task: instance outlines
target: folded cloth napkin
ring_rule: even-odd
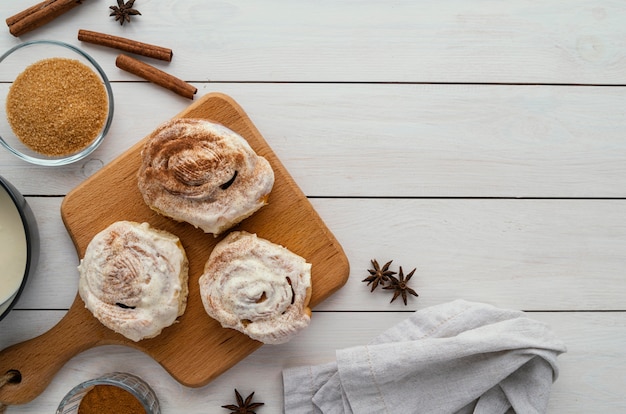
[[[284,398],[285,414],[352,414],[383,413],[502,414],[511,413],[524,414],[545,413],[552,383],[558,377],[557,356],[566,351],[563,342],[556,337],[547,325],[528,317],[524,312],[500,309],[490,305],[458,300],[418,311],[375,338],[370,344],[336,351],[336,360],[323,365],[290,368],[283,371]]]

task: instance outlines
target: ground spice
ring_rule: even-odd
[[[28,147],[34,151],[48,156],[59,156],[73,154],[88,146],[98,135],[105,123],[108,109],[108,99],[103,83],[96,73],[78,60],[65,58],[50,58],[36,62],[29,66],[16,78],[9,91],[6,106],[8,120],[16,136]]]
[[[146,414],[145,410],[139,401],[132,394],[125,390],[116,386],[110,385],[96,385],[83,397],[78,409],[78,414]]]

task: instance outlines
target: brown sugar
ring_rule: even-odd
[[[108,107],[108,99],[103,83],[96,73],[78,60],[65,58],[50,58],[36,62],[29,66],[16,78],[9,91],[6,104],[7,117],[15,135],[28,147],[36,152],[51,156],[59,156],[72,154],[88,146],[98,135],[102,129],[106,120]]]
[[[97,385],[87,392],[81,401],[78,410],[78,414],[145,414],[146,412],[139,400],[129,392],[123,389],[113,385]]]

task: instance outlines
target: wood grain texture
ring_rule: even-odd
[[[201,414],[216,412],[233,398],[233,388],[254,394],[267,405],[259,412],[282,412],[282,369],[289,366],[328,362],[337,349],[364,343],[412,311],[459,297],[531,311],[539,319],[550,323],[569,348],[559,359],[562,372],[553,389],[547,414],[626,413],[624,372],[626,231],[622,204],[626,201],[626,117],[626,7],[619,0],[509,0],[446,0],[428,3],[403,0],[316,1],[258,0],[140,0],[136,4],[143,14],[122,27],[108,16],[107,4],[91,0],[18,39],[7,31],[0,38],[0,51],[29,40],[58,39],[82,48],[98,60],[111,80],[117,107],[108,138],[90,158],[62,168],[41,168],[22,162],[0,148],[0,173],[28,195],[42,230],[42,259],[16,310],[0,323],[0,349],[51,330],[75,300],[78,255],[59,215],[62,197],[124,153],[159,124],[187,108],[189,101],[115,68],[116,51],[76,40],[78,29],[85,28],[173,48],[173,61],[154,65],[198,87],[197,98],[216,91],[231,95],[246,111],[287,170],[343,246],[352,266],[347,284],[316,307],[311,327],[289,344],[260,348],[204,387],[192,388],[180,384],[149,355],[128,346],[109,345],[86,350],[69,360],[37,399],[8,409],[8,414],[53,412],[63,395],[79,382],[115,369],[136,372],[156,389],[165,411]],[[384,294],[371,294],[361,281],[372,257],[393,259],[396,264],[417,267],[414,283],[421,296],[405,307]],[[6,18],[27,7],[22,2],[0,1],[0,14]],[[0,94],[9,89],[11,69],[0,63]]]
[[[235,386],[243,393],[255,392],[256,398],[266,404],[258,413],[282,413],[283,404],[281,371],[286,368],[303,365],[320,364],[334,360],[336,350],[366,344],[377,335],[410,315],[405,312],[346,312],[338,313],[314,311],[314,321],[309,329],[289,343],[271,347],[262,347],[206,386],[198,388],[181,386],[147,355],[129,347],[109,346],[88,350],[69,361],[41,396],[28,404],[10,407],[8,414],[31,414],[52,413],[66,392],[81,381],[93,378],[109,370],[126,370],[135,373],[148,380],[157,393],[164,413],[183,413],[194,414],[221,413],[220,406],[231,401]],[[623,340],[626,335],[626,312],[574,312],[570,313],[532,312],[529,317],[547,323],[566,344],[569,350],[558,358],[559,376],[552,388],[548,414],[588,414],[600,411],[607,414],[621,414],[626,411],[626,401],[623,397],[622,366],[612,366],[614,361],[626,358]],[[23,340],[35,331],[44,332],[46,325],[55,323],[64,312],[34,311],[19,311],[10,314],[9,327],[0,331],[0,348],[15,340]],[[39,326],[30,319],[44,320]]]
[[[187,0],[175,4],[153,0],[136,6],[143,14],[117,32],[144,42],[162,45],[175,50],[171,64],[161,66],[186,81],[341,82],[498,82],[618,84],[626,83],[623,66],[626,61],[626,10],[620,0],[570,0],[565,8],[560,0],[538,2],[531,0],[513,0],[501,3],[490,0],[450,0],[434,3],[413,2],[406,0],[386,0],[298,2],[275,0],[260,5],[257,0],[225,1]],[[82,44],[76,40],[78,29],[83,28],[107,33],[117,28],[100,1],[91,1],[56,19],[44,27],[23,36],[22,41],[45,37],[68,40],[92,53],[114,80],[133,80],[132,76],[116,71],[113,64],[115,53],[100,47]],[[24,7],[23,2],[7,2],[2,11],[8,16]],[[0,37],[0,49],[4,50],[20,41],[10,36]]]
[[[178,323],[166,329],[157,337],[135,343],[101,325],[86,308],[78,295],[66,316],[46,334],[4,350],[0,355],[0,373],[13,368],[19,370],[25,379],[16,387],[0,389],[0,401],[12,404],[29,402],[42,391],[59,368],[72,357],[88,348],[109,344],[121,344],[137,348],[152,356],[176,379],[187,386],[198,387],[206,384],[262,345],[237,331],[221,328],[219,323],[206,315],[200,299],[198,281],[212,248],[220,239],[207,234],[185,223],[179,223],[155,213],[145,204],[136,184],[136,176],[141,160],[143,140],[68,194],[61,206],[61,215],[80,257],[95,234],[115,221],[128,220],[150,223],[153,227],[169,231],[180,238],[189,259],[189,294],[186,312],[178,319]],[[275,182],[268,205],[236,227],[285,246],[312,264],[312,308],[344,285],[349,273],[349,264],[341,247],[241,108],[225,94],[207,95],[177,116],[208,119],[223,124],[242,135],[257,153],[268,159],[275,173]],[[206,356],[199,361],[198,355]]]
[[[215,91],[227,93],[241,104],[305,194],[318,197],[582,197],[626,197],[626,141],[623,137],[626,123],[622,108],[626,107],[626,87],[595,87],[436,85],[252,84],[207,84],[201,87],[198,96]],[[6,151],[0,151],[2,174],[26,194],[65,194],[154,129],[161,119],[169,119],[188,105],[188,101],[154,85],[146,84],[114,84],[116,115],[106,140],[98,150],[86,160],[58,169],[32,166],[15,158]]]
[[[476,301],[488,301],[502,307],[529,310],[596,310],[624,310],[626,293],[626,229],[626,200],[534,200],[450,199],[339,199],[310,199],[316,211],[343,247],[350,263],[350,276],[345,285],[316,308],[327,312],[412,310],[462,297]],[[74,300],[78,278],[78,256],[61,222],[59,208],[62,198],[27,198],[39,222],[42,250],[40,264],[16,306],[21,309],[68,309]],[[409,270],[417,268],[412,284],[421,296],[405,305],[397,301],[390,304],[390,295],[377,290],[373,295],[362,281],[366,276],[372,257],[381,261],[394,260],[393,267],[400,265]]]

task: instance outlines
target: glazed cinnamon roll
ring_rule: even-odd
[[[127,221],[120,221],[114,223],[99,233],[91,240],[79,265],[79,293],[86,306],[102,324],[134,341],[157,336],[164,328],[173,324],[178,317],[184,313],[186,307],[188,291],[188,260],[178,237],[164,231],[151,228],[148,223],[139,223]]]
[[[251,215],[267,203],[268,196],[274,184],[274,173],[268,161],[254,152],[245,139],[233,131],[221,125],[200,119],[181,118],[165,122],[150,135],[142,151],[142,164],[138,173],[138,186],[146,204],[159,213],[179,221],[187,222],[209,233],[219,234]]]
[[[311,265],[302,258],[284,247],[246,232],[238,231],[229,234],[215,246],[205,266],[204,272],[199,281],[202,302],[207,313],[221,323],[222,327],[235,329],[258,341],[269,344],[277,344],[287,342],[297,333],[308,326],[310,322],[311,311],[308,305],[311,293]]]

